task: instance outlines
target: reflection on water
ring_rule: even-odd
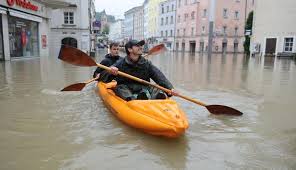
[[[70,84],[84,81],[90,79],[95,68],[79,67],[63,63],[54,57],[20,60],[0,63],[0,106],[1,110],[0,129],[0,169],[170,169],[271,169],[296,169],[296,145],[295,104],[296,65],[295,61],[288,59],[249,57],[238,54],[214,54],[209,58],[203,54],[174,53],[166,52],[165,54],[150,57],[151,61],[161,69],[179,92],[187,96],[198,99],[209,104],[221,104],[231,106],[245,113],[243,117],[216,116],[211,114],[204,108],[179,98],[174,98],[187,114],[190,123],[190,127],[184,136],[173,140],[151,136],[129,127],[116,119],[104,106],[96,92],[95,82],[91,84],[80,92],[63,93],[58,90]],[[104,55],[105,51],[101,51],[95,59],[99,62]]]

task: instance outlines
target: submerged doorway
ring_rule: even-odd
[[[69,37],[62,39],[61,45],[62,43],[62,45],[66,45],[77,48],[77,40],[74,38]]]

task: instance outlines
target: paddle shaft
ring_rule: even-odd
[[[128,74],[120,71],[118,71],[118,75],[131,79],[140,83],[152,86],[161,90],[167,93],[171,93],[171,90],[168,89],[158,85],[157,84],[153,84],[149,82],[144,80]],[[190,101],[197,104],[202,106],[206,106],[206,104],[195,99],[190,98],[182,95],[181,94],[177,94],[177,96],[189,101]],[[98,64],[97,62],[97,66],[108,71],[111,71],[111,68],[108,67],[101,64]]]
[[[97,80],[98,78],[99,80],[99,77],[95,77],[95,78],[89,80],[83,83],[88,84],[92,82]]]

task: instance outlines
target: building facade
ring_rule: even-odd
[[[177,10],[176,15],[176,35],[175,50],[177,51],[188,52],[188,51],[192,52],[196,52],[197,32],[197,24],[200,22],[198,16],[198,9],[199,3],[195,0],[177,0],[176,6]]]
[[[207,50],[209,31],[209,20],[210,0],[177,0],[177,12],[176,16],[177,20],[176,25],[176,42],[175,49],[176,51],[197,52],[206,52]],[[247,0],[227,0],[219,1],[217,0],[214,10],[214,28],[213,47],[212,51],[219,53],[240,53],[244,52],[243,44],[244,42],[244,29],[246,16],[245,16],[252,6]]]
[[[251,37],[251,53],[256,54],[258,53],[264,55],[282,55],[284,52],[286,56],[292,53],[296,53],[296,25],[295,21],[296,15],[296,0],[275,1],[277,0],[259,0],[255,2],[255,6],[253,24],[253,34]]]
[[[109,39],[109,40],[117,42],[123,42],[124,40],[124,20],[120,19],[118,20],[116,20],[116,22],[111,24],[110,26]]]
[[[58,1],[46,2],[34,0],[20,1],[4,0],[0,2],[0,60],[10,60],[16,58],[35,57],[44,56],[48,56],[49,52],[49,43],[48,43],[50,39],[49,20],[52,9],[65,7],[69,5],[69,4],[63,1]]]
[[[134,28],[134,8],[133,8],[129,10],[124,13],[124,33],[125,39],[126,41],[131,39],[133,38]]]
[[[149,37],[150,37],[149,32],[147,28],[148,28],[148,21],[149,17],[148,12],[148,0],[145,0],[143,4],[143,9],[144,15],[143,13],[144,17],[143,19],[144,31],[144,39],[147,41]]]
[[[160,16],[159,9],[159,4],[166,0],[149,0],[148,3],[148,27],[144,29],[148,29],[149,38],[149,42],[153,44],[158,43],[157,38],[158,38],[158,34],[159,18],[160,20],[159,14]]]
[[[52,55],[56,55],[60,48],[61,44],[66,44],[82,50],[87,53],[93,52],[95,49],[95,40],[93,28],[93,22],[95,22],[95,15],[94,0],[65,0],[71,4],[67,8],[53,10],[52,15],[52,19],[50,23],[51,35],[50,51],[53,52]]]
[[[134,28],[133,39],[142,40],[144,39],[144,11],[143,6],[140,6],[135,8],[133,20],[134,20]]]
[[[168,1],[161,2],[159,5],[159,10],[160,16],[158,30],[158,42],[166,44],[166,46],[169,50],[173,50],[173,49],[175,42],[175,28],[176,8],[176,0],[166,0]]]

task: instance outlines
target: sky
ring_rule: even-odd
[[[139,6],[143,4],[144,0],[95,0],[95,7],[97,12],[100,12],[105,9],[105,10],[108,15],[112,15],[115,16],[116,19],[124,19],[124,12],[134,7]]]

